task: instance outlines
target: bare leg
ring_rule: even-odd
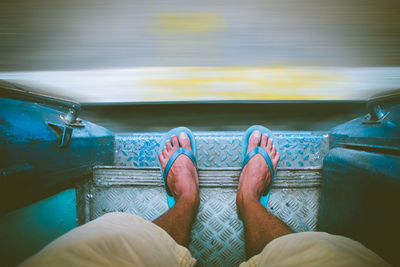
[[[178,244],[188,247],[190,240],[190,236],[192,225],[197,214],[200,200],[199,196],[198,175],[195,167],[192,161],[184,155],[180,155],[173,164],[169,172],[167,179],[167,184],[175,199],[175,205],[165,213],[152,222],[165,230]],[[191,151],[190,140],[185,133],[181,133],[178,139],[176,135],[171,137],[172,141],[167,141],[165,148],[159,156],[159,158],[163,170],[173,153],[181,146],[186,148]]]
[[[244,168],[241,174],[236,199],[238,214],[244,225],[246,249],[246,254],[248,258],[260,253],[269,242],[276,238],[293,232],[286,224],[266,210],[259,201],[261,195],[263,191],[271,182],[271,175],[267,164],[261,155],[255,155]],[[276,149],[273,145],[272,140],[265,133],[261,136],[259,131],[254,131],[250,137],[248,152],[259,145],[265,149],[271,158],[275,170],[281,156],[276,153]]]

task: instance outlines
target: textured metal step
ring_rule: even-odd
[[[287,131],[283,132],[274,132],[279,141],[279,146],[281,150],[281,159],[278,167],[292,168],[321,167],[323,159],[329,148],[328,134],[324,132],[300,132]],[[241,167],[241,138],[244,132],[194,132],[197,149],[197,159],[198,167]],[[133,134],[120,134],[116,136],[115,145],[115,160],[114,165],[119,166],[146,167],[157,167],[157,153],[161,137],[163,133],[137,133]]]
[[[243,226],[236,213],[235,199],[241,163],[240,150],[241,132],[194,132],[196,140],[201,202],[198,216],[193,226],[192,239],[189,249],[201,266],[237,266],[245,259]],[[160,172],[157,163],[157,152],[162,133],[145,133],[141,134],[127,134],[117,135],[115,145],[115,166],[98,166],[94,168],[93,179],[78,188],[78,199],[80,223],[92,220],[108,212],[121,211],[138,215],[151,221],[167,211],[167,203]],[[318,207],[322,162],[329,148],[328,135],[324,133],[296,132],[275,132],[279,139],[282,157],[268,203],[268,210],[287,223],[296,232],[315,230]]]
[[[98,166],[93,169],[94,177],[93,181],[95,186],[105,187],[116,186],[164,186],[159,168],[136,168],[112,166]],[[321,170],[319,169],[300,169],[296,170],[282,169],[276,174],[272,188],[311,188],[320,186]],[[200,168],[198,171],[200,187],[217,187],[221,188],[228,187],[232,187],[237,188],[240,174],[240,168]]]

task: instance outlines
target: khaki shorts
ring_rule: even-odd
[[[39,252],[21,264],[21,266],[192,266],[197,262],[191,255],[188,249],[178,244],[160,227],[137,216],[125,213],[110,213],[77,228],[67,233],[51,243]],[[345,237],[316,232],[306,232],[286,235],[276,239],[269,243],[261,253],[251,258],[248,262],[244,262],[239,266],[285,266],[289,265],[302,266],[383,266],[388,265],[381,258],[358,242]]]

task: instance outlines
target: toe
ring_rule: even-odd
[[[273,140],[272,138],[268,138],[266,149],[268,153],[270,153],[272,149],[273,145]]]
[[[158,156],[159,161],[162,163],[164,162],[165,158],[164,154],[162,153],[161,152]]]
[[[268,135],[264,133],[262,136],[261,143],[261,147],[266,148],[268,140]]]
[[[164,169],[166,164],[166,158],[164,154],[165,153],[160,153],[158,156],[158,158],[162,167],[162,169]]]
[[[192,151],[189,137],[188,136],[185,132],[181,132],[179,135],[179,144],[183,147],[191,151]]]
[[[275,157],[272,159],[274,163],[275,166],[275,162],[278,163],[280,159],[280,154],[278,153],[276,153]]]
[[[168,159],[169,158],[169,154],[167,150],[166,149],[165,147],[162,152],[162,156],[164,159]]]
[[[270,154],[273,159],[276,155],[276,147],[273,145],[271,152],[271,154]]]
[[[172,135],[171,137],[173,148],[178,148],[179,146],[179,144],[178,139],[176,135]]]
[[[249,143],[247,153],[248,153],[253,149],[259,145],[261,141],[261,135],[260,131],[256,130],[250,135],[249,139]]]
[[[278,165],[280,158],[280,156],[277,152],[274,158],[272,158],[273,165],[276,172],[277,166]]]
[[[172,145],[170,140],[167,140],[166,143],[166,147],[165,145],[167,152],[170,152],[172,149]]]

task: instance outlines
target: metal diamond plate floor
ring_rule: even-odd
[[[241,132],[194,132],[197,143],[201,202],[199,212],[192,230],[192,241],[189,248],[193,256],[197,259],[200,266],[237,266],[245,260],[243,226],[236,213],[235,196],[241,162],[240,155],[240,144]],[[125,134],[116,136],[115,153],[115,166],[101,166],[94,169],[93,180],[86,184],[81,185],[78,189],[79,218],[81,223],[94,219],[108,212],[119,211],[135,214],[152,221],[167,210],[166,198],[157,164],[157,150],[162,133],[148,133],[146,134]],[[315,230],[319,198],[320,175],[323,159],[329,148],[328,135],[324,133],[296,132],[277,132],[282,152],[282,159],[278,167],[279,171],[272,189],[268,207],[271,212],[284,221],[296,232]]]
[[[200,209],[192,230],[192,241],[189,248],[192,254],[198,261],[201,266],[237,266],[245,260],[244,239],[242,222],[237,218],[235,200],[236,190],[232,188],[202,188],[200,193],[201,199]],[[92,197],[89,202],[90,221],[108,212],[118,211],[131,213],[152,221],[168,210],[165,194],[163,187],[153,186],[102,187],[93,186],[91,190]],[[309,231],[315,230],[316,224],[316,212],[318,204],[319,192],[317,188],[304,188],[302,189],[272,189],[268,208],[271,212],[284,221],[296,232]]]
[[[278,139],[281,152],[282,152],[281,159],[278,167],[300,168],[305,167],[321,167],[323,159],[329,148],[328,134],[324,132],[303,132],[285,131],[283,132],[274,132]],[[241,142],[242,132],[194,132],[197,148],[197,161],[199,167],[241,167]],[[145,167],[157,167],[157,153],[161,137],[163,133],[139,133],[137,134],[121,134],[116,136],[115,145],[115,165],[120,166]]]

